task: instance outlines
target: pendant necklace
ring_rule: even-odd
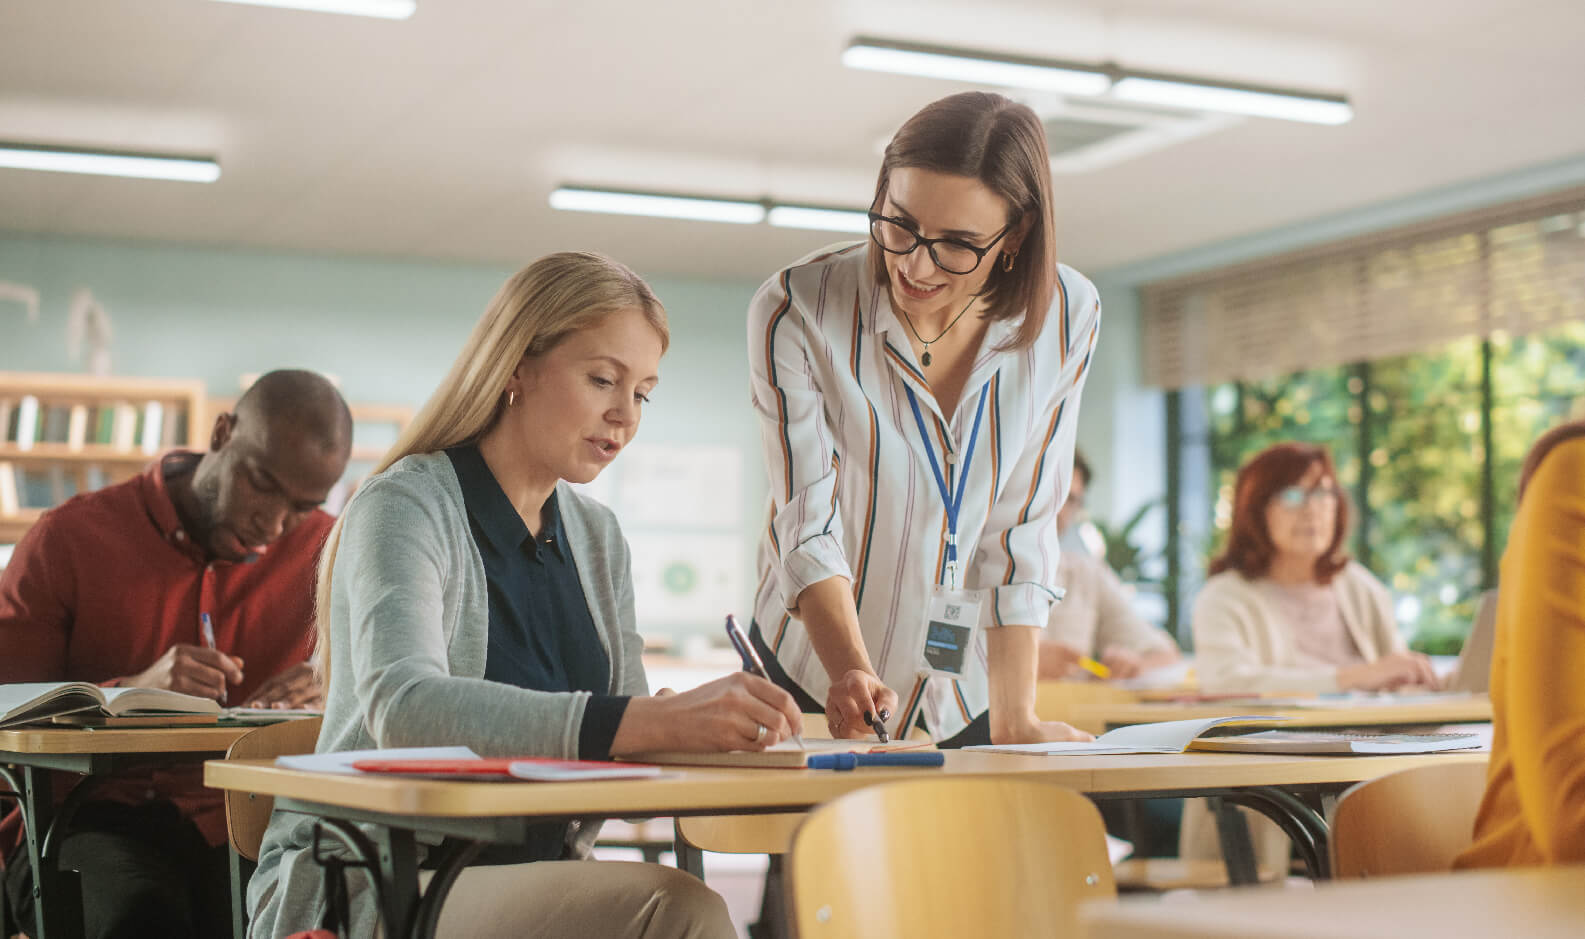
[[[932,357],[928,347],[939,340],[951,330],[978,298],[978,296],[972,296],[969,302],[937,336],[930,340],[925,340],[920,335],[905,310],[899,306],[898,310],[903,316],[913,334],[924,346],[920,360],[922,367],[929,367],[932,362]]]

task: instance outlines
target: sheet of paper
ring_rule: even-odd
[[[1266,715],[1238,715],[1212,718],[1146,723],[1117,728],[1100,736],[1093,742],[1060,742],[1012,745],[987,745],[964,747],[968,750],[1049,755],[1148,753],[1182,753],[1197,736],[1214,726],[1247,721],[1273,722],[1287,719]]]
[[[479,755],[466,746],[444,746],[434,747],[374,749],[276,757],[275,763],[278,767],[300,770],[331,773],[360,774],[352,765],[354,761],[365,759],[444,759],[455,760],[480,759]]]

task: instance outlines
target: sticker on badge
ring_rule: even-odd
[[[981,600],[977,591],[954,591],[938,586],[934,590],[927,606],[921,654],[921,667],[928,672],[954,677],[961,677],[973,646],[978,629]]]

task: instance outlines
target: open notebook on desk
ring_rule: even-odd
[[[1340,755],[1414,754],[1455,750],[1477,750],[1482,748],[1481,736],[1471,733],[1425,733],[1421,734],[1273,730],[1246,734],[1199,739],[1191,742],[1190,749],[1198,751]]]
[[[1101,735],[1092,742],[1054,742],[1023,744],[996,744],[964,747],[969,750],[1037,755],[1091,755],[1145,753],[1183,753],[1195,739],[1213,727],[1242,722],[1269,722],[1286,720],[1280,717],[1256,715],[1233,716],[1136,724],[1118,728]]]
[[[102,687],[86,682],[41,682],[0,684],[0,728],[32,723],[49,722],[58,715],[84,715],[84,720],[96,719],[101,724],[111,719],[136,716],[174,723],[213,723],[221,713],[221,706],[214,700],[165,690],[123,687]]]

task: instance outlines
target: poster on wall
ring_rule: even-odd
[[[670,534],[629,532],[628,539],[632,554],[632,571],[639,631],[655,626],[676,626],[711,627],[728,612],[744,613],[736,605],[747,601],[744,589],[744,539],[738,534]]]

